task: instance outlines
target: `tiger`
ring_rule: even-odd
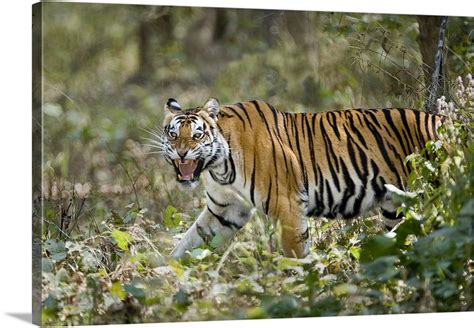
[[[403,163],[407,156],[424,148],[427,141],[437,139],[437,130],[441,123],[439,116],[416,110],[401,108],[369,109],[353,109],[336,111],[295,113],[280,111],[265,101],[255,100],[222,106],[216,98],[209,98],[201,107],[183,108],[175,98],[169,98],[165,104],[162,131],[158,144],[165,159],[174,169],[178,185],[183,189],[194,189],[202,179],[205,188],[206,205],[171,253],[172,258],[180,259],[195,247],[208,243],[218,234],[227,242],[250,220],[256,210],[265,214],[278,229],[281,248],[285,257],[303,258],[309,253],[310,245],[308,218],[317,217],[351,219],[378,207],[389,222],[397,222],[401,219],[393,200],[393,187],[405,190],[410,168]]]

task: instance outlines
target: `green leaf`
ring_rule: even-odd
[[[169,265],[172,269],[178,278],[182,278],[184,274],[184,269],[182,265],[177,261],[171,259],[170,261],[169,259]]]
[[[361,249],[359,246],[353,246],[349,248],[349,253],[357,260],[359,260],[360,259]]]
[[[132,236],[129,233],[114,229],[111,234],[117,244],[117,246],[121,249],[125,251],[128,250],[128,246],[129,242],[133,240]]]
[[[298,259],[285,257],[283,257],[278,260],[277,268],[282,271],[286,270],[290,270],[292,269],[294,270],[303,265],[306,264],[306,261]]]
[[[145,299],[146,295],[145,291],[141,288],[136,286],[131,283],[130,284],[126,284],[124,285],[124,289],[127,293],[140,300],[141,300]]]
[[[52,272],[52,271],[54,267],[54,262],[49,258],[42,258],[42,271],[47,273]]]
[[[397,247],[402,247],[406,245],[407,245],[407,237],[411,235],[419,235],[422,233],[421,226],[421,222],[411,217],[409,217],[401,223],[398,227],[396,231],[396,243]]]
[[[190,298],[188,293],[181,288],[180,288],[176,294],[175,293],[175,298],[176,304],[180,307],[186,307],[192,304],[192,300]]]
[[[66,252],[66,250],[65,243],[62,241],[57,241],[53,239],[47,239],[44,244],[44,248],[52,255],[64,252]]]
[[[86,270],[95,270],[99,266],[100,262],[100,261],[95,254],[95,253],[89,250],[87,250],[83,253],[82,258],[82,262]]]
[[[301,308],[300,302],[296,296],[287,294],[283,294],[285,295],[273,297],[267,296],[262,297],[261,308],[271,317],[279,318],[290,317],[294,317],[298,309]]]
[[[333,290],[335,295],[338,296],[349,294],[353,294],[357,292],[358,288],[357,286],[353,284],[352,284],[345,283],[341,284],[334,286]]]
[[[205,258],[211,254],[211,252],[207,249],[195,248],[197,249],[192,250],[191,255],[192,258],[197,260],[201,260]]]
[[[48,309],[51,310],[56,310],[58,307],[58,300],[53,295],[49,294],[47,298],[43,301],[43,306]]]
[[[373,281],[384,282],[390,279],[400,273],[396,265],[400,260],[395,256],[383,256],[376,258],[373,262],[362,264],[362,276],[369,280]]]
[[[116,211],[112,210],[111,212],[111,216],[113,220],[112,222],[115,224],[123,224],[124,222],[124,220]]]
[[[61,252],[59,253],[53,254],[51,257],[51,259],[57,262],[62,260],[66,258],[67,254],[66,252]]]
[[[163,223],[166,227],[171,228],[173,228],[179,225],[181,221],[181,215],[179,214],[177,209],[172,206],[168,206],[165,210],[163,216]]]
[[[215,249],[220,247],[224,245],[225,241],[225,240],[222,234],[218,233],[213,238],[210,243],[210,246]]]
[[[123,288],[121,283],[117,281],[113,283],[111,289],[111,293],[112,295],[117,297],[121,300],[124,300],[126,295],[124,288]]]
[[[62,282],[67,282],[69,279],[69,275],[66,269],[65,268],[60,268],[56,274],[56,280]]]
[[[51,257],[52,260],[56,262],[60,261],[66,258],[67,254],[67,250],[63,241],[57,241],[52,239],[48,239],[44,244],[44,248],[50,253]]]
[[[377,236],[370,237],[368,241],[363,245],[360,256],[360,262],[369,262],[379,257],[396,254],[396,242],[395,238],[390,238],[386,236],[380,235],[375,235]]]
[[[472,199],[467,200],[467,201],[462,208],[459,214],[463,216],[470,217],[474,217],[474,199],[470,198]]]

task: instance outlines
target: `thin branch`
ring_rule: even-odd
[[[443,77],[444,72],[443,71],[443,56],[445,45],[445,39],[447,20],[447,16],[443,16],[442,18],[439,32],[438,45],[437,51],[435,57],[435,61],[434,68],[432,76],[432,82],[429,89],[429,95],[426,104],[426,110],[429,112],[435,112],[435,104],[438,93],[438,88]]]

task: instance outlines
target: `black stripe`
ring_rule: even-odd
[[[316,131],[315,127],[315,123],[317,116],[317,114],[316,113],[312,113],[312,121],[311,123],[313,132],[314,131]]]
[[[376,200],[379,201],[385,196],[385,189],[381,187],[377,184],[377,179],[379,175],[380,170],[376,164],[373,160],[370,160],[371,165],[373,172],[373,177],[371,183],[372,187],[374,191]]]
[[[372,118],[372,123],[378,127],[379,128],[381,128],[381,125],[379,123],[377,118],[374,114],[374,113],[368,110],[367,110],[363,112],[367,115],[365,116],[370,116],[371,120]]]
[[[318,181],[320,181],[319,186],[319,194],[321,195],[319,204],[317,204],[316,203],[318,216],[322,214],[324,210],[325,206],[324,205],[324,182],[323,180],[324,178],[321,170],[320,167],[317,168],[318,172]]]
[[[334,168],[334,166],[331,160],[332,156],[336,162],[337,167],[337,171],[339,171],[339,167],[338,160],[331,147],[331,143],[330,139],[325,130],[324,124],[322,118],[320,121],[320,129],[324,140],[326,153],[327,161],[330,171],[332,178],[337,189],[337,191],[341,191],[339,182],[338,177]]]
[[[306,139],[306,136],[304,122],[304,117],[307,116],[303,113],[300,113],[302,114],[297,115],[301,117],[301,128],[302,134],[304,139]]]
[[[401,220],[403,218],[403,214],[401,212],[397,217],[397,215],[396,211],[389,211],[382,209],[382,215],[386,218],[390,220]]]
[[[244,111],[244,113],[246,116],[251,128],[252,128],[252,123],[250,118],[248,114],[246,109],[243,104],[239,102],[235,105],[237,106]]]
[[[283,141],[278,138],[277,139],[277,140],[280,146],[281,150],[281,154],[283,155],[283,159],[285,163],[286,172],[288,172],[288,165],[286,156],[286,152],[284,148],[284,146],[282,142]]]
[[[232,111],[234,115],[235,114],[238,117],[241,122],[242,122],[244,130],[246,128],[246,124],[244,120],[240,114],[238,114],[238,112],[233,108],[229,106],[224,107]]]
[[[201,238],[206,244],[210,243],[215,236],[215,232],[213,230],[209,229],[210,231],[210,235],[205,232],[203,227],[196,223],[196,229],[198,234]]]
[[[351,136],[348,139],[348,146],[354,153],[350,155],[354,157],[351,160],[362,183],[360,190],[354,201],[352,215],[353,216],[360,214],[361,206],[362,202],[365,197],[368,186],[367,185],[368,173],[367,158],[366,154],[360,146],[356,143],[354,141]],[[355,153],[352,144],[356,147],[358,151],[358,157],[361,163],[361,168],[358,166]]]
[[[268,214],[268,212],[270,204],[271,196],[272,180],[270,180],[269,187],[267,193],[268,196],[265,204],[264,209],[265,214]]]
[[[274,163],[274,167],[276,174],[277,172],[277,167],[276,154],[274,140],[270,127],[263,112],[262,112],[258,103],[256,102],[258,101],[252,101],[252,102],[255,106],[261,118],[264,122],[272,144],[272,152]]]
[[[339,213],[345,218],[352,218],[354,215],[354,209],[350,210],[346,215],[346,208],[348,200],[355,194],[355,186],[354,182],[351,178],[347,167],[344,161],[341,161],[342,171],[344,180],[346,184],[341,202],[340,201],[341,205]]]
[[[406,175],[407,177],[409,174],[408,170],[407,172],[407,168],[404,164],[404,161],[405,157],[409,154],[402,156],[398,153],[396,149],[392,144],[388,144],[388,145],[390,149],[395,155],[398,159],[399,163]]]
[[[353,138],[349,135],[347,129],[346,132],[348,135],[348,146],[350,158],[353,165],[362,183],[362,187],[361,187],[359,192],[354,201],[353,207],[351,215],[347,215],[348,217],[358,215],[360,212],[362,202],[366,194],[368,174],[367,157],[365,153],[362,149],[358,144],[354,142]],[[353,146],[357,148],[362,168],[359,168]]]
[[[402,129],[404,137],[406,141],[406,143],[409,149],[409,153],[413,153],[416,147],[412,135],[406,116],[406,110],[401,108],[397,108],[398,111],[403,125],[403,129]]]
[[[421,112],[416,110],[414,113],[416,121],[415,132],[416,136],[421,148],[425,147],[424,146],[423,136],[421,128]],[[425,127],[427,135],[428,133],[428,129],[427,131],[428,126],[427,124],[427,120],[425,120]]]
[[[274,166],[274,171],[276,175],[276,179],[278,182],[278,168],[276,154],[274,139],[269,125],[265,116],[260,107],[260,106],[256,100],[252,101],[261,118],[264,122],[267,129],[267,131],[269,135],[269,139],[271,140],[272,150],[272,154]],[[277,120],[276,116],[275,115],[275,120]],[[267,102],[265,104],[268,106]],[[273,112],[276,114],[276,111]]]
[[[431,115],[431,120],[432,128],[433,136],[432,134],[430,138],[431,140],[436,138],[437,133],[436,124],[436,117],[435,115]]]
[[[278,116],[279,112],[271,105],[267,103],[266,104],[271,110],[273,114],[274,120],[274,127],[277,134],[279,138],[281,138],[280,133],[279,125],[278,120]]]
[[[334,218],[335,216],[336,215],[332,212],[333,202],[333,197],[331,189],[329,183],[329,181],[325,179],[325,181],[328,197],[328,202],[327,211],[324,212],[324,215],[328,218]]]
[[[301,240],[300,238],[299,242],[303,242],[307,240],[309,237],[309,227],[307,227],[304,233],[301,234]]]
[[[270,135],[271,138],[271,131],[266,118],[263,112],[262,112],[258,103],[256,100],[251,101],[251,102],[255,107],[257,111],[263,122],[264,122],[268,132]]]
[[[208,211],[215,217],[216,217],[220,224],[231,229],[236,229],[238,230],[242,228],[242,226],[230,221],[219,215],[218,215],[212,211],[209,207],[207,207]]]
[[[207,192],[206,193],[207,195],[210,200],[215,204],[221,207],[225,207],[229,206],[229,203],[221,203],[217,201]]]
[[[360,150],[360,147],[354,142],[353,138],[350,134],[346,127],[344,125],[344,129],[347,137],[347,146],[349,154],[349,158],[351,162],[354,167],[359,178],[362,180],[362,176],[363,174],[360,169],[358,164],[353,145],[356,145]]]
[[[293,152],[293,149],[291,140],[289,132],[289,125],[287,121],[289,116],[291,119],[291,114],[288,113],[284,113],[283,120],[285,133],[288,141],[288,145]]]
[[[430,119],[428,113],[425,113],[425,125],[426,137],[430,140],[434,138],[432,137],[429,129],[429,124],[428,126]]]
[[[209,171],[212,178],[217,182],[222,185],[226,185],[231,184],[235,181],[236,176],[235,169],[235,165],[232,154],[232,150],[230,148],[229,150],[229,154],[224,163],[225,171],[221,174],[215,173],[215,172],[211,170]],[[226,140],[227,144],[230,145],[230,137],[227,137]],[[221,129],[218,125],[218,127],[221,132]],[[209,163],[206,165],[209,166]],[[230,169],[229,167],[230,164]]]
[[[365,115],[364,118],[366,122],[368,127],[375,139],[377,143],[379,150],[390,169],[390,170],[395,173],[397,178],[398,186],[402,186],[402,181],[401,183],[400,175],[390,158],[389,158],[386,147],[385,148],[384,142],[382,138],[374,126],[370,122]]]
[[[337,125],[337,121],[336,114],[333,112],[328,112],[327,116],[328,120],[327,118],[329,124],[332,128],[335,134],[339,141],[340,139],[340,134]],[[331,121],[332,118],[332,123]]]
[[[307,174],[305,169],[304,162],[301,151],[299,136],[298,132],[295,136],[296,143],[299,159],[300,160],[299,162],[301,170],[303,175],[304,191],[308,192],[308,181]],[[296,117],[295,119],[295,131],[296,129]]]
[[[253,168],[251,178],[250,195],[252,203],[255,207],[255,200],[254,196],[255,182],[256,164],[256,155],[254,151],[254,155]]]
[[[405,142],[404,142],[400,133],[393,120],[391,115],[392,113],[388,109],[384,109],[383,112],[384,116],[390,127],[393,131],[394,132],[397,139],[398,139],[399,143],[402,148],[404,153],[403,155],[406,156],[409,154],[409,150],[405,147],[409,147],[407,146],[409,145],[405,146]]]
[[[308,147],[309,147],[311,161],[311,165],[313,170],[314,180],[314,184],[317,185],[317,179],[316,164],[316,160],[314,152],[313,132],[312,132],[310,128],[310,124],[306,116],[306,124],[308,131],[308,137],[309,143]]]

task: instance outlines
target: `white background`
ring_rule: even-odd
[[[0,327],[29,327],[31,318],[31,147],[31,5],[36,1],[28,0],[2,1],[0,13],[0,199]],[[468,0],[431,1],[399,0],[395,1],[345,0],[308,1],[300,0],[285,1],[281,0],[193,0],[161,1],[157,0],[127,1],[97,1],[101,2],[206,6],[223,7],[302,9],[333,11],[399,13],[466,16],[474,16],[474,1]],[[289,325],[296,325],[304,327],[330,326],[359,327],[406,327],[419,326],[442,327],[458,325],[462,327],[471,326],[474,321],[474,312],[469,313],[350,317],[279,320],[239,321],[141,325],[140,327],[239,327],[243,325],[250,327],[270,326],[285,327]]]

